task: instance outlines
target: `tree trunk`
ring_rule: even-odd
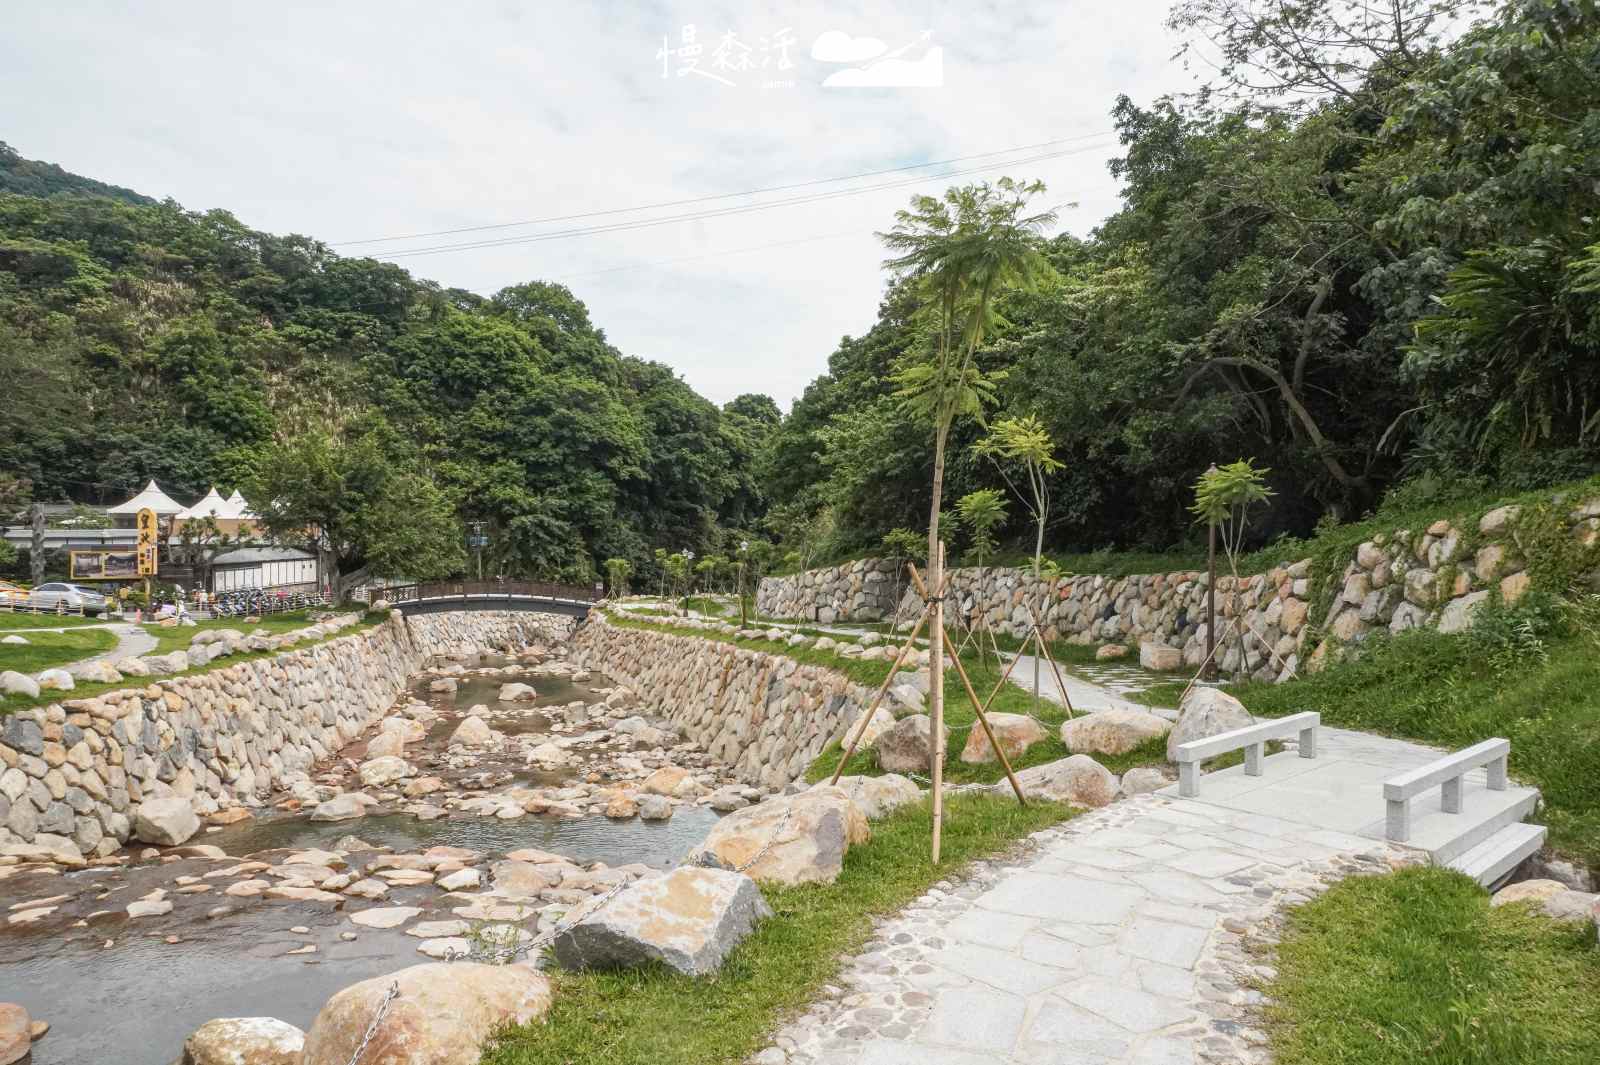
[[[45,556],[45,517],[42,505],[36,502],[31,509],[30,570],[32,583],[35,587],[44,582],[46,569]]]

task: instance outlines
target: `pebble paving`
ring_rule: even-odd
[[[944,881],[899,914],[882,922],[865,951],[847,963],[841,982],[752,1059],[753,1065],[1225,1065],[1271,1062],[1260,1020],[1261,986],[1272,978],[1271,951],[1285,907],[1311,898],[1344,876],[1385,872],[1419,858],[1404,848],[1269,817],[1147,794],[1121,802],[1032,836],[1016,856],[977,865],[961,882]]]

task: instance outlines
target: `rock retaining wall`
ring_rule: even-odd
[[[1431,627],[1447,633],[1468,628],[1474,612],[1490,600],[1514,604],[1532,585],[1527,556],[1542,557],[1592,580],[1600,561],[1600,498],[1579,502],[1557,498],[1533,507],[1501,506],[1472,519],[1439,520],[1420,530],[1398,529],[1360,544],[1337,573],[1315,574],[1309,558],[1245,578],[1218,577],[1220,668],[1229,675],[1284,681],[1304,668],[1312,669],[1376,631]],[[954,606],[963,624],[983,623],[1021,637],[1036,613],[1050,638],[1082,643],[1155,643],[1181,649],[1183,665],[1197,667],[1205,660],[1206,574],[1190,571],[1113,578],[1089,574],[1035,580],[1027,570],[989,567],[953,571]],[[765,614],[821,620],[824,600],[832,621],[877,620],[885,615],[876,602],[855,613],[857,574],[883,572],[884,561],[865,560],[846,566],[762,581],[756,603]],[[915,618],[922,603],[908,590],[899,606],[901,619]],[[1236,611],[1243,619],[1243,651],[1228,626]]]
[[[633,688],[645,709],[667,718],[747,783],[774,787],[796,780],[828,743],[840,736],[870,702],[873,693],[833,670],[712,640],[610,625],[597,612],[574,638],[576,662]]]
[[[758,586],[756,609],[763,616],[806,619],[826,624],[842,620],[875,621],[891,616],[907,580],[902,574],[897,586],[896,575],[898,563],[885,559],[862,559],[835,567],[813,570],[785,577],[763,579]]]
[[[0,847],[29,844],[66,857],[108,855],[129,838],[132,810],[146,798],[175,794],[191,798],[198,814],[258,801],[292,774],[305,771],[358,736],[392,704],[407,680],[430,656],[487,648],[517,650],[531,642],[565,638],[571,620],[522,612],[457,612],[406,618],[396,615],[373,628],[266,658],[255,658],[227,667],[19,711],[0,717]]]

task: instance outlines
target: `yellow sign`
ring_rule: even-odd
[[[138,531],[137,572],[139,576],[154,576],[158,571],[158,534],[157,517],[152,508],[143,508],[137,513],[136,526]]]

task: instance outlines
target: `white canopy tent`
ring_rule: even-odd
[[[142,491],[122,504],[109,508],[106,513],[115,516],[121,515],[134,516],[142,509],[149,508],[162,517],[179,515],[187,509],[167,495],[152,478]]]
[[[209,517],[216,519],[224,519],[232,516],[228,511],[228,504],[213,485],[203,498],[190,507],[184,509],[175,516],[176,521],[200,520]]]

